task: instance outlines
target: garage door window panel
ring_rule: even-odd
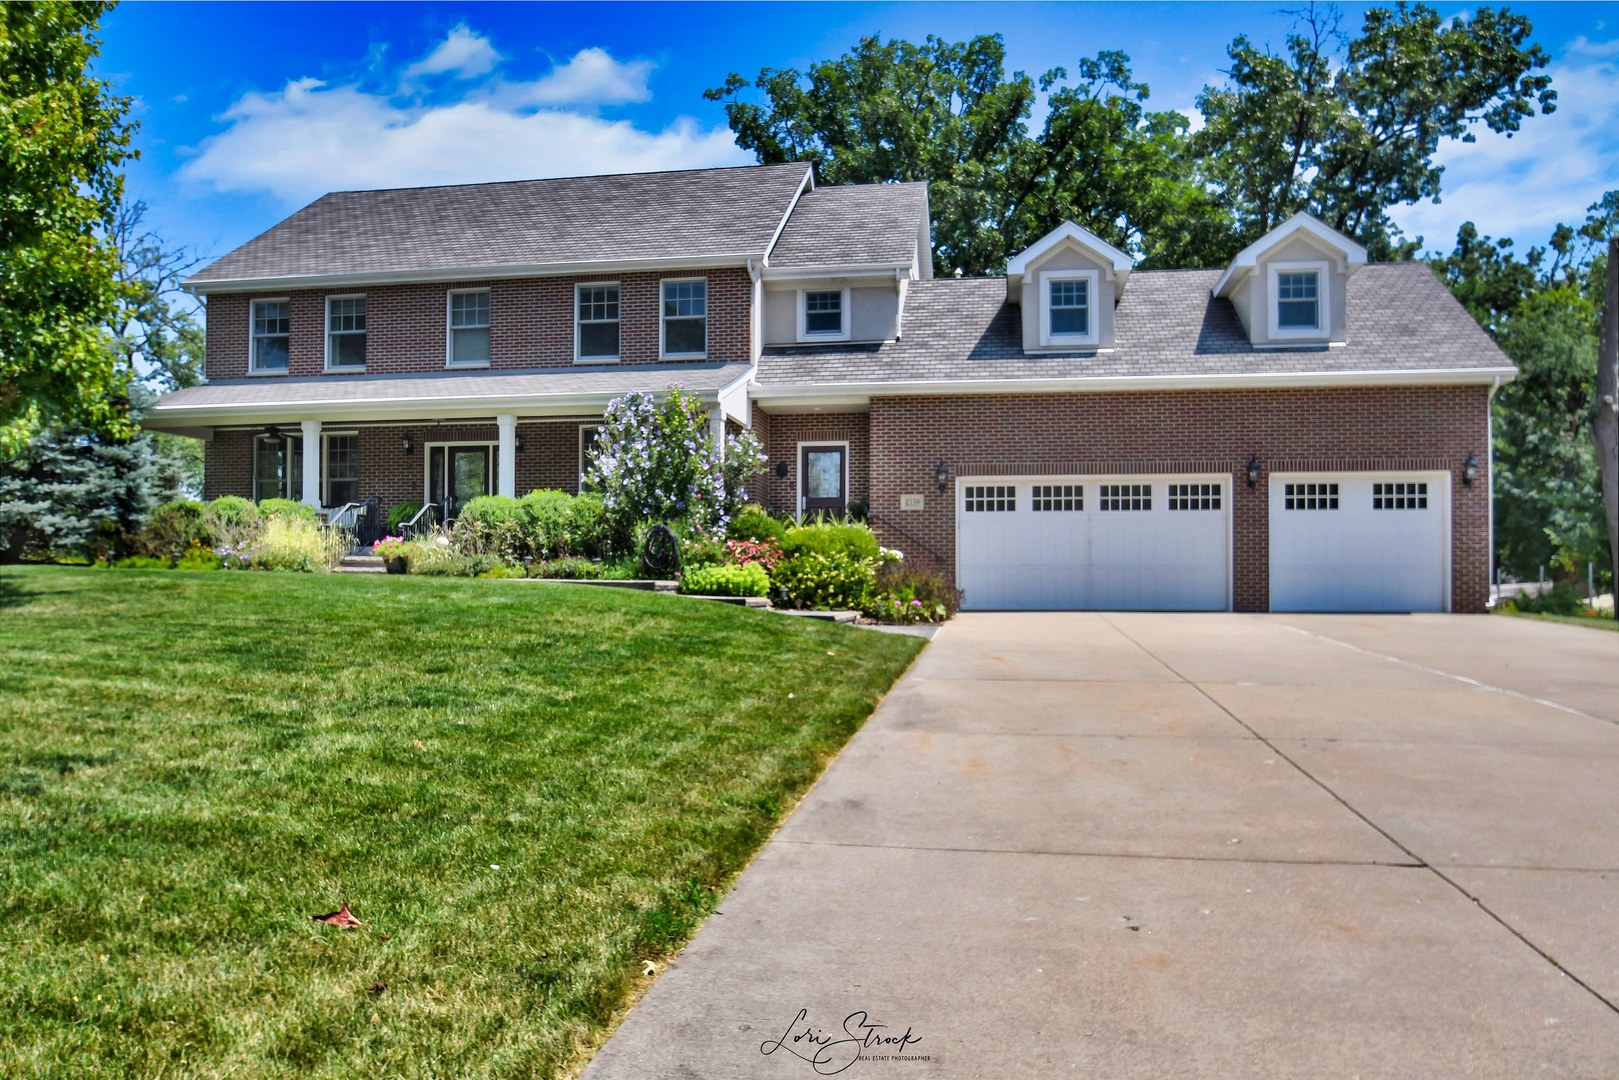
[[[1219,484],[1170,484],[1168,496],[1168,510],[1173,511],[1217,511],[1222,509],[1221,490]]]
[[[1121,484],[1119,485],[1100,485],[1100,510],[1105,512],[1114,511],[1152,511],[1152,493],[1150,485],[1138,484]]]
[[[1036,512],[1076,512],[1083,511],[1083,487],[1079,485],[1034,485],[1031,494],[1032,510]]]
[[[1290,483],[1285,485],[1284,502],[1285,510],[1339,510],[1339,485],[1335,483],[1306,483],[1296,484]]]
[[[1427,509],[1428,503],[1427,482],[1391,482],[1373,484],[1373,510],[1410,510]]]

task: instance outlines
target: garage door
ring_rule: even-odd
[[[1446,473],[1344,474],[1274,474],[1269,489],[1270,605],[1273,611],[1442,611],[1448,609],[1449,477]]]
[[[1226,610],[1229,605],[1229,476],[1161,477],[1142,476],[1090,477],[963,477],[957,484],[957,574],[966,608],[978,610]]]

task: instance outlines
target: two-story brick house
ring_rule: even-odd
[[[1355,243],[1301,214],[1254,243],[1223,270],[1135,271],[1130,255],[1067,223],[1010,261],[1002,278],[934,278],[925,184],[817,187],[807,165],[777,166],[330,194],[198,273],[187,286],[207,300],[207,383],[165,396],[146,425],[206,439],[205,495],[284,496],[331,508],[365,499],[455,504],[479,493],[577,488],[590,439],[608,401],[626,391],[682,385],[710,404],[715,428],[753,427],[771,458],[757,495],[776,512],[863,510],[892,544],[955,575],[971,607],[1479,611],[1486,600],[1490,559],[1489,397],[1514,369],[1423,264],[1371,264]]]

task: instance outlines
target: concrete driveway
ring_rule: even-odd
[[[1619,1077],[1619,634],[1498,617],[1074,614],[967,614],[946,627],[753,864],[684,954],[657,980],[585,1074],[589,1077],[808,1077],[837,1071],[847,1077],[1440,1077]]]

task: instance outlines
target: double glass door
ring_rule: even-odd
[[[492,493],[496,471],[497,448],[492,445],[437,445],[429,448],[428,484],[427,500],[437,506],[444,520],[454,519],[468,500]]]

